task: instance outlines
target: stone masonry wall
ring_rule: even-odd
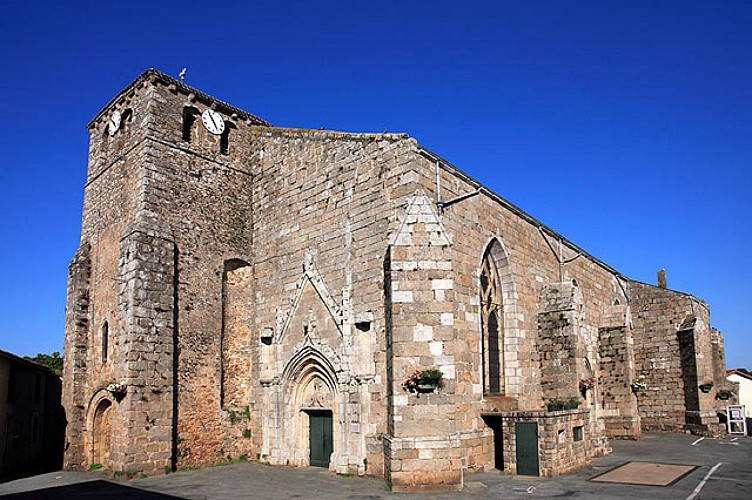
[[[492,450],[493,434],[481,419],[484,412],[541,412],[547,399],[576,393],[578,381],[592,374],[598,379],[577,416],[587,429],[589,445],[546,455],[550,471],[565,470],[567,459],[605,452],[605,432],[635,434],[635,403],[648,425],[674,427],[687,418],[682,401],[695,399],[697,425],[707,426],[714,395],[699,394],[682,369],[692,365],[698,378],[718,378],[721,344],[710,337],[707,307],[680,294],[627,281],[610,268],[401,134],[363,134],[272,128],[262,120],[156,72],[147,72],[114,100],[90,124],[91,144],[81,243],[91,245],[89,275],[83,265],[72,267],[66,354],[78,347],[83,371],[66,370],[67,407],[78,423],[72,427],[71,463],[84,463],[82,438],[93,410],[74,400],[76,390],[90,398],[106,383],[126,376],[134,387],[113,413],[112,427],[129,431],[113,438],[112,458],[133,468],[139,462],[180,467],[212,464],[244,456],[282,463],[306,464],[306,408],[326,403],[333,413],[335,429],[334,471],[387,475],[398,488],[455,484],[464,467],[482,467]],[[501,317],[504,394],[484,397],[479,289],[481,259],[492,244],[503,300]],[[402,392],[401,383],[411,370],[435,366],[446,374],[441,392],[418,396]],[[209,108],[221,114],[227,126],[224,133],[212,136],[195,117]],[[618,402],[632,377],[652,376],[638,402]],[[105,123],[115,108],[122,112],[124,125],[111,136]],[[551,307],[553,288],[571,291],[565,307]],[[694,316],[685,343],[675,334],[691,312]],[[107,352],[102,350],[102,324],[112,332]],[[327,390],[319,393],[318,377],[327,378]],[[614,305],[626,307],[616,324]],[[129,433],[136,439],[132,449],[122,439]],[[72,316],[88,300],[86,314]],[[307,354],[311,366],[296,364]]]
[[[66,313],[66,337],[64,349],[64,359],[68,360],[64,365],[63,377],[66,382],[63,388],[62,403],[66,411],[67,426],[66,445],[64,464],[65,468],[78,468],[83,466],[87,459],[84,447],[85,437],[84,433],[86,406],[87,401],[85,389],[87,381],[89,296],[91,265],[89,244],[85,243],[78,250],[69,267]]]
[[[632,281],[630,285],[632,304],[632,315],[634,327],[636,375],[645,377],[647,389],[638,393],[638,407],[644,430],[683,430],[695,420],[698,425],[718,424],[704,420],[714,418],[714,391],[708,394],[702,393],[697,386],[705,381],[713,381],[712,351],[709,326],[709,310],[707,305],[688,295]]]
[[[253,345],[259,345],[258,335],[261,330],[275,330],[280,316],[286,314],[297,291],[296,285],[304,274],[302,264],[311,256],[318,274],[335,304],[344,305],[349,300],[343,328],[350,345],[342,352],[350,375],[365,383],[356,401],[349,400],[342,413],[357,411],[361,416],[359,422],[346,422],[347,461],[362,473],[366,459],[368,474],[383,474],[383,437],[386,433],[385,331],[383,309],[383,259],[387,248],[385,238],[397,224],[396,216],[404,210],[405,197],[409,191],[407,169],[414,160],[413,143],[401,136],[381,136],[281,129],[263,129],[259,127],[253,137],[257,174],[254,184],[254,264],[257,288],[254,297],[256,312]],[[253,357],[253,380],[279,376],[279,366]],[[282,365],[292,353],[288,351],[278,362]],[[317,331],[323,327],[319,319]]]
[[[120,303],[125,319],[125,326],[120,347],[124,360],[121,366],[120,380],[127,384],[127,395],[115,404],[120,420],[127,423],[124,429],[112,433],[110,458],[114,469],[129,472],[159,473],[172,469],[174,415],[173,411],[174,359],[175,247],[172,235],[155,221],[140,216],[121,240],[121,270]]]
[[[547,401],[560,400],[580,399],[579,381],[592,377],[586,370],[586,354],[579,323],[582,298],[578,288],[570,283],[554,283],[543,288],[540,310],[538,317],[539,352],[541,364],[541,384],[544,397]]]
[[[600,356],[599,389],[606,431],[610,438],[641,438],[641,430],[637,407],[637,397],[631,387],[632,382],[636,380],[634,362],[634,344],[631,330],[627,325],[606,327],[599,329],[599,352]]]

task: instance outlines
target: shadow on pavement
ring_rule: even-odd
[[[147,491],[103,480],[96,480],[75,484],[48,488],[0,496],[4,500],[29,499],[47,500],[57,499],[74,500],[83,499],[87,500],[100,499],[138,499],[157,500],[180,499],[180,497]]]

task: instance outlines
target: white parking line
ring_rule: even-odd
[[[694,441],[691,445],[692,446],[698,445],[697,444],[705,439],[704,437],[700,437],[700,438]]]
[[[719,462],[709,471],[703,479],[694,490],[685,500],[693,500],[700,492],[709,478],[723,463]]]

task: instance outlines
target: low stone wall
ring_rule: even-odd
[[[580,469],[589,465],[593,457],[610,453],[610,448],[603,446],[600,439],[596,439],[595,430],[590,420],[590,412],[586,410],[567,410],[554,412],[512,412],[502,415],[502,422],[504,437],[504,471],[517,475],[516,441],[515,424],[522,422],[536,422],[538,426],[539,474],[545,477],[553,477]]]
[[[390,467],[388,478],[392,492],[458,491],[461,487],[464,472],[481,471],[494,452],[490,431],[480,431],[460,432],[446,438],[426,437],[402,438],[384,438],[384,452],[390,459],[388,463]]]

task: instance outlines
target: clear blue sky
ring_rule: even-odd
[[[24,355],[63,349],[67,265],[78,245],[88,142],[85,125],[103,105],[142,71],[152,66],[172,75],[187,66],[187,83],[279,125],[353,131],[406,132],[554,229],[633,279],[654,283],[656,271],[666,267],[670,287],[695,294],[712,305],[712,323],[725,334],[729,367],[752,367],[750,272],[752,173],[752,1],[612,1],[378,2],[238,2],[223,6],[209,2],[35,2],[4,1],[0,25],[2,76],[0,83],[1,235],[0,348]]]

